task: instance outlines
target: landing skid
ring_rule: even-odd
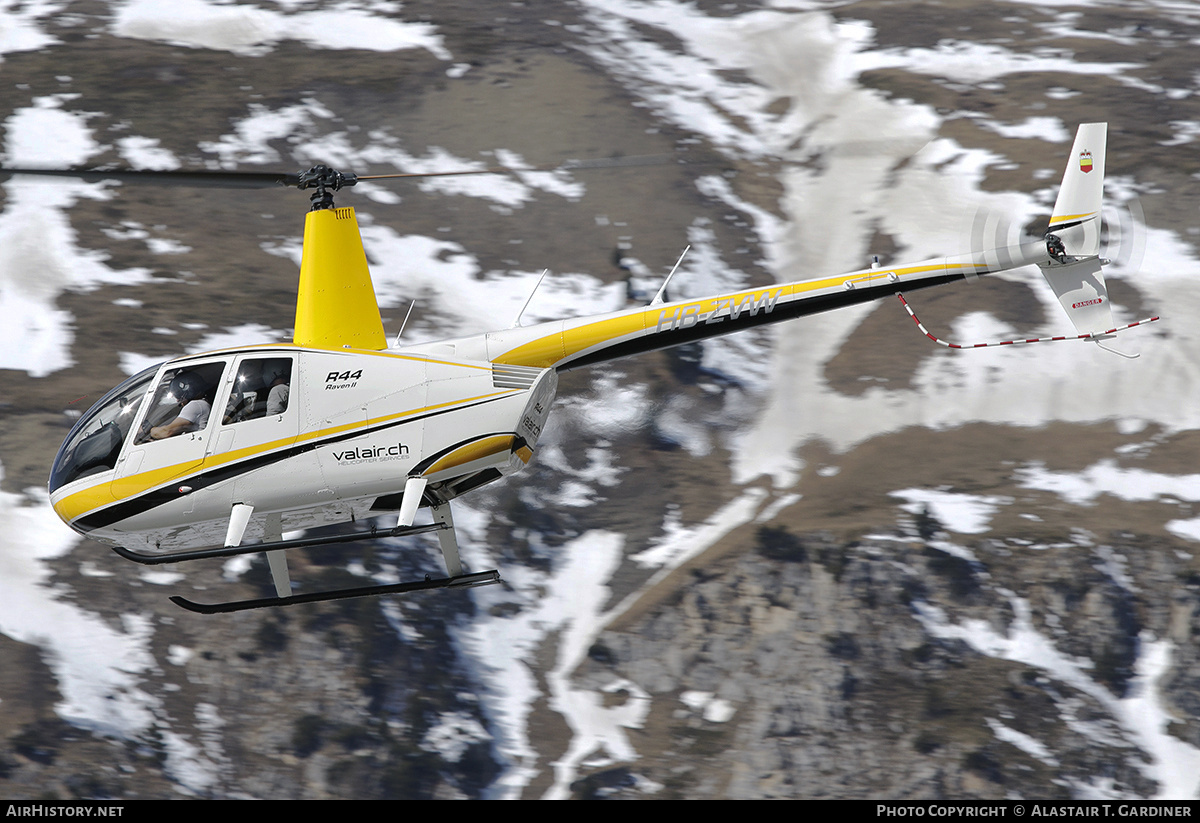
[[[241,546],[241,540],[253,511],[253,505],[239,503],[232,506],[225,546],[153,555],[118,547],[113,548],[123,558],[147,565],[183,562],[202,559],[222,558],[265,552],[276,592],[276,597],[208,604],[192,601],[180,596],[172,596],[170,600],[184,609],[203,614],[227,613],[263,608],[438,589],[468,588],[501,583],[498,570],[463,573],[449,501],[438,501],[429,503],[434,522],[414,527],[412,522],[426,485],[424,478],[410,478],[406,484],[397,526],[391,529],[376,529],[348,534],[282,540],[282,521],[279,513],[267,514],[264,526],[265,542]],[[436,532],[447,570],[447,577],[434,579],[427,574],[423,580],[407,583],[378,585],[293,595],[286,559],[286,550],[430,532]]]
[[[274,597],[209,604],[195,602],[179,596],[171,596],[170,601],[187,610],[203,614],[229,613],[254,609],[330,601],[344,599],[438,589],[470,588],[502,583],[498,569],[437,579],[431,579],[427,576],[425,580],[407,583],[363,587],[280,597]]]

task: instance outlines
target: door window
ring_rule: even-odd
[[[169,369],[164,373],[141,425],[136,443],[141,444],[170,439],[186,434],[201,432],[208,427],[214,400],[225,365],[219,362]]]
[[[247,358],[242,361],[238,369],[224,413],[222,422],[227,425],[280,415],[287,410],[290,398],[290,387],[292,380],[292,358]]]

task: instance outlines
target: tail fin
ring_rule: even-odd
[[[1106,154],[1107,123],[1080,124],[1049,225],[1049,231],[1063,242],[1067,254],[1077,256],[1099,255],[1101,213]]]
[[[1112,329],[1111,309],[1099,258],[1102,202],[1106,149],[1107,123],[1080,124],[1049,225],[1046,241],[1053,259],[1039,267],[1079,333],[1097,333]]]

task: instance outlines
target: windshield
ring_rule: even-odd
[[[66,484],[82,477],[113,469],[140,406],[159,367],[155,365],[130,378],[111,391],[92,407],[74,426],[55,459],[50,478],[49,488],[51,492]]]

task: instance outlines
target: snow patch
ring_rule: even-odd
[[[362,49],[383,53],[423,47],[440,60],[450,60],[451,56],[432,24],[400,22],[392,16],[400,4],[388,4],[382,10],[391,14],[372,12],[366,3],[345,2],[330,10],[276,12],[249,4],[227,4],[202,0],[173,0],[168,6],[156,0],[129,0],[116,6],[111,28],[117,36],[196,48],[219,50],[247,56],[264,55],[280,42],[296,40],[316,49]]]

